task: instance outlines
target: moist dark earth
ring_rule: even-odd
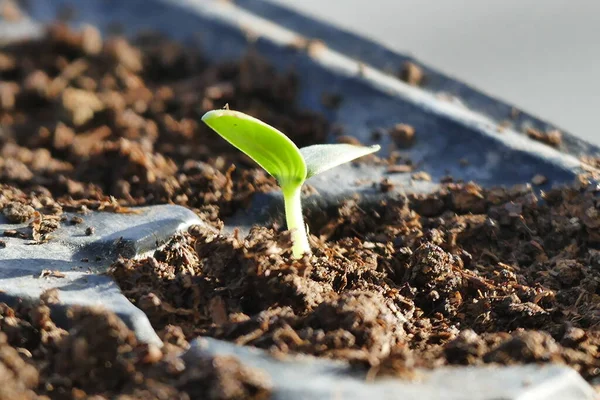
[[[276,224],[253,228],[247,236],[223,233],[223,220],[248,205],[255,193],[276,190],[276,181],[198,122],[205,111],[226,105],[256,116],[286,132],[300,146],[324,142],[332,128],[322,116],[300,110],[295,101],[300,82],[291,74],[278,73],[251,48],[241,60],[216,65],[207,63],[200,52],[184,48],[159,35],[147,34],[130,42],[118,36],[104,39],[91,25],[76,32],[57,22],[41,38],[0,47],[0,210],[13,223],[30,222],[26,230],[7,230],[1,234],[44,243],[61,224],[80,224],[80,218],[65,219],[63,211],[127,212],[127,207],[168,203],[189,207],[209,224],[178,235],[152,257],[142,260],[120,259],[109,271],[132,302],[144,311],[166,345],[162,348],[140,343],[118,317],[101,309],[71,308],[71,329],[67,331],[54,324],[49,307],[60,300],[60,293],[46,292],[36,304],[22,303],[12,308],[0,303],[0,399],[200,399],[269,398],[271,391],[269,377],[231,357],[213,357],[189,366],[177,357],[194,337],[204,335],[282,353],[300,353],[348,361],[374,378],[393,375],[409,379],[415,367],[432,368],[447,365],[558,363],[574,367],[586,380],[597,384],[600,373],[600,206],[592,172],[578,177],[574,184],[540,193],[527,184],[512,188],[482,189],[474,183],[447,181],[435,194],[398,196],[367,205],[358,198],[307,213],[314,253],[300,260],[292,260],[289,234]],[[392,172],[410,172],[393,164],[393,158],[374,161],[389,164]],[[384,178],[379,186],[383,192],[395,190]],[[91,236],[94,227],[81,227]]]

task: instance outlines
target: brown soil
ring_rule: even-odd
[[[56,198],[79,201],[89,207],[91,202],[106,201],[111,196],[128,206],[164,203],[180,204],[205,213],[213,222],[245,204],[253,192],[273,188],[275,181],[261,170],[255,169],[252,161],[215,136],[199,119],[205,112],[228,104],[233,108],[252,114],[283,129],[299,146],[323,142],[328,129],[323,117],[298,110],[294,101],[299,86],[292,74],[278,74],[251,49],[241,61],[209,66],[198,53],[153,34],[137,39],[135,48],[122,38],[111,38],[103,42],[97,30],[89,26],[76,33],[57,23],[50,27],[43,40],[24,42],[0,49],[0,98],[2,102],[0,109],[0,181],[28,190],[42,187]]]
[[[526,134],[531,138],[537,141],[544,143],[553,147],[560,147],[562,140],[562,136],[561,132],[557,130],[553,130],[548,132],[542,132],[538,130],[531,128],[526,129]]]
[[[225,399],[268,398],[271,384],[261,371],[249,369],[232,357],[207,357],[187,367],[178,356],[187,344],[180,330],[172,326],[166,327],[161,333],[165,343],[162,349],[154,345],[138,343],[135,336],[118,317],[101,309],[85,308],[74,308],[70,309],[71,328],[69,332],[57,327],[50,316],[50,304],[59,300],[57,293],[47,292],[34,304],[21,304],[16,310],[0,303],[0,399],[4,400],[49,398],[56,399],[104,399],[119,394],[119,399]]]
[[[399,76],[402,80],[413,86],[421,86],[425,78],[425,75],[421,67],[412,62],[405,62],[402,66],[400,71]]]
[[[551,190],[538,199],[530,187],[484,190],[473,184],[446,184],[438,193],[366,205],[354,200],[307,215],[315,254],[302,260],[291,260],[288,235],[274,226],[254,228],[247,237],[219,234],[197,227],[177,237],[153,257],[141,261],[120,260],[110,270],[126,295],[146,313],[166,344],[163,351],[139,343],[117,317],[99,310],[72,309],[73,330],[66,332],[55,326],[48,313],[48,302],[57,300],[48,294],[37,304],[0,308],[0,370],[2,398],[36,398],[36,394],[56,398],[123,395],[122,399],[171,398],[263,398],[269,395],[268,379],[231,358],[216,358],[187,368],[175,355],[195,336],[206,335],[281,353],[296,352],[347,360],[371,371],[371,376],[390,374],[409,376],[414,367],[466,364],[551,362],[569,364],[590,381],[600,376],[600,204],[583,176],[574,187]],[[0,183],[0,210],[14,222],[31,221],[28,230],[3,233],[39,241],[48,240],[60,223],[78,223],[64,220],[62,212],[95,209],[126,213],[127,207],[170,202],[191,208],[215,227],[222,228],[222,219],[248,203],[254,192],[274,189],[275,181],[198,122],[204,111],[228,104],[280,127],[300,146],[323,142],[329,128],[321,116],[300,111],[294,102],[299,85],[293,75],[278,74],[252,50],[238,63],[208,65],[200,55],[158,36],[144,36],[132,44],[119,37],[103,41],[93,26],[76,33],[61,25],[53,25],[42,40],[24,42],[0,49]]]
[[[483,190],[473,184],[450,184],[436,194],[363,206],[351,200],[342,206],[309,215],[315,249],[313,257],[298,261],[290,260],[289,237],[269,228],[256,228],[245,238],[218,235],[198,227],[173,241],[151,259],[140,261],[125,260],[112,266],[112,273],[128,296],[147,313],[156,328],[178,323],[187,337],[206,335],[280,352],[298,352],[352,361],[383,373],[404,374],[415,366],[433,367],[449,364],[464,364],[553,362],[569,364],[589,380],[600,376],[600,259],[598,227],[594,192],[573,188],[556,189],[544,194],[543,205],[528,186],[506,190]]]

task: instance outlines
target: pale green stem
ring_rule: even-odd
[[[303,218],[301,200],[301,190],[302,184],[298,185],[291,185],[291,187],[282,188],[284,199],[286,219],[287,229],[291,231],[292,239],[292,249],[294,258],[300,258],[306,253],[310,254],[311,252],[310,246]]]

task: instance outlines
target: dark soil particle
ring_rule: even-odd
[[[413,86],[420,86],[423,82],[425,78],[425,75],[421,67],[412,62],[405,62],[402,66],[399,75],[402,80]]]
[[[48,307],[59,298],[48,292],[36,304],[0,305],[0,399],[32,398],[209,399],[269,398],[269,378],[229,357],[208,358],[188,367],[178,356],[190,340],[201,334],[266,349],[275,353],[302,353],[349,361],[374,376],[388,374],[410,377],[415,367],[553,362],[570,365],[589,381],[600,377],[600,205],[588,176],[581,175],[572,186],[552,189],[539,196],[529,185],[485,190],[473,183],[446,183],[438,192],[366,204],[357,199],[307,214],[314,254],[299,261],[291,258],[289,234],[276,226],[254,227],[247,236],[222,234],[223,218],[246,206],[254,193],[274,189],[276,182],[198,121],[204,111],[226,105],[254,115],[288,133],[299,146],[324,142],[329,129],[323,117],[297,109],[295,100],[299,85],[293,75],[278,73],[251,49],[240,61],[209,65],[200,54],[154,34],[129,42],[120,37],[102,38],[93,26],[75,32],[58,23],[42,38],[0,48],[0,183],[0,211],[9,222],[27,224],[2,234],[38,242],[52,240],[52,232],[67,221],[64,212],[128,212],[131,206],[170,203],[186,206],[201,215],[212,227],[193,227],[145,260],[120,259],[109,270],[127,296],[146,313],[166,346],[161,349],[140,343],[116,316],[98,309],[71,309],[71,330],[57,328]],[[408,127],[402,127],[403,145],[415,140]],[[414,70],[406,80],[418,85]],[[85,234],[94,235],[93,227],[85,227]]]
[[[415,140],[415,130],[412,126],[405,124],[396,124],[393,128],[388,131],[388,133],[393,140],[396,146],[402,149],[407,148],[413,145]]]
[[[547,132],[542,132],[538,130],[531,128],[527,128],[526,132],[529,137],[537,141],[539,141],[553,147],[559,147],[562,142],[562,135],[560,131],[554,130]]]
[[[3,213],[7,220],[11,223],[23,223],[33,217],[35,213],[35,209],[29,205],[18,202],[11,202],[6,205],[2,208]]]

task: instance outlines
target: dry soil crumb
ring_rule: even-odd
[[[424,73],[421,67],[412,62],[407,62],[403,64],[400,73],[400,78],[404,81],[411,85],[415,86],[419,86],[422,84],[425,77]]]
[[[557,130],[553,130],[548,132],[543,132],[533,128],[529,128],[525,131],[529,137],[537,141],[544,143],[553,147],[559,147],[562,142],[562,136],[561,132]]]
[[[414,144],[415,138],[415,130],[412,126],[405,124],[396,124],[393,128],[389,130],[389,134],[393,141],[395,145],[402,149],[410,147]]]

